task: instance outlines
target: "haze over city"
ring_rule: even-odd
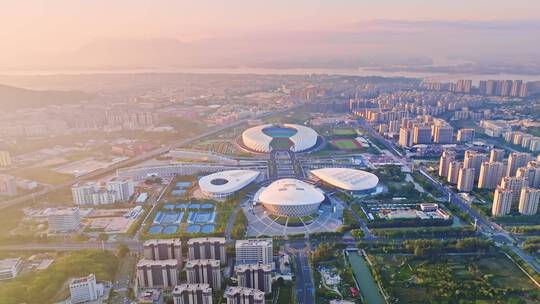
[[[0,304],[489,304],[540,304],[540,2],[529,0],[378,0],[292,1],[202,0],[198,1],[88,0],[5,0],[0,7],[0,297]]]
[[[154,3],[143,1],[6,1],[0,13],[3,29],[0,35],[0,45],[3,55],[0,61],[0,68],[5,71],[27,70],[142,69],[223,68],[249,67],[264,68],[334,68],[398,66],[412,67],[438,65],[472,64],[475,72],[487,71],[486,63],[493,65],[491,69],[514,72],[538,73],[538,56],[540,28],[540,4],[528,0],[506,1],[502,0],[488,1],[342,1],[274,1],[270,4],[257,1],[161,1]]]

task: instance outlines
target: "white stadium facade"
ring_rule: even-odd
[[[294,124],[282,124],[278,125],[269,124],[261,125],[250,128],[244,131],[242,135],[242,142],[247,149],[261,153],[269,153],[272,149],[271,144],[274,139],[279,136],[272,136],[272,129],[288,129],[292,132],[288,135],[278,137],[282,138],[287,137],[292,143],[291,151],[296,152],[300,152],[305,151],[313,147],[317,144],[318,135],[317,132],[310,128],[305,126]]]
[[[198,182],[200,190],[206,197],[218,199],[227,197],[244,188],[257,179],[261,173],[259,171],[251,170],[230,170],[219,172],[202,177]]]
[[[311,170],[310,174],[315,177],[332,186],[355,193],[368,193],[374,191],[379,181],[378,177],[372,173],[360,170],[347,168],[323,168],[321,169]]]
[[[255,196],[256,202],[262,204],[267,211],[271,214],[289,217],[301,217],[311,215],[317,212],[321,203],[325,200],[325,196],[321,190],[301,180],[288,178],[275,181],[265,188],[262,188]]]

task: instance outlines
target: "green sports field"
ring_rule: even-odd
[[[355,140],[351,139],[338,139],[336,140],[331,140],[330,143],[334,146],[341,150],[349,151],[353,150],[357,150],[363,147]]]
[[[357,135],[356,131],[354,129],[350,128],[335,128],[337,129],[333,129],[332,132],[335,136],[353,136]]]

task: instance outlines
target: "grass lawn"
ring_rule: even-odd
[[[356,136],[357,134],[355,130],[351,128],[336,128],[332,130],[332,133],[336,136]]]
[[[290,286],[282,285],[284,286],[280,286],[278,292],[277,304],[287,304],[294,303],[293,298],[293,291],[291,287]]]
[[[474,255],[458,255],[446,256],[430,259],[417,259],[411,256],[392,254],[377,254],[369,256],[376,265],[377,272],[381,275],[385,290],[400,303],[417,303],[417,299],[423,299],[427,303],[467,303],[474,303],[478,300],[493,303],[506,303],[505,300],[510,298],[523,300],[523,303],[533,303],[537,300],[533,294],[538,292],[532,282],[510,260],[500,253],[490,253]]]
[[[348,151],[355,150],[362,148],[362,146],[357,142],[353,139],[334,139],[336,140],[331,140],[330,143],[339,149]]]
[[[74,176],[67,174],[59,173],[46,168],[35,167],[33,168],[26,168],[10,172],[9,174],[19,177],[36,181],[47,184],[56,185],[63,183],[70,180],[74,178]]]
[[[72,252],[56,259],[54,263],[46,270],[22,274],[16,278],[0,285],[0,299],[2,304],[15,304],[19,303],[38,304],[49,302],[55,302],[57,298],[63,296],[61,290],[68,279],[75,277],[85,276],[91,273],[96,274],[96,279],[99,281],[103,280],[112,281],[118,264],[118,259],[109,251],[104,252],[91,250],[83,250],[85,251]]]

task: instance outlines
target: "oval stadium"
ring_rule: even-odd
[[[260,171],[248,170],[230,170],[219,172],[202,177],[198,182],[200,190],[206,197],[213,198],[225,198],[231,195],[247,186],[256,179],[260,175]]]
[[[290,217],[301,217],[311,215],[317,212],[321,203],[326,199],[322,191],[312,185],[297,179],[286,178],[275,181],[261,191],[255,199],[259,203],[270,213],[276,215]]]
[[[300,152],[305,151],[313,147],[317,144],[318,134],[312,129],[305,126],[294,124],[266,124],[250,128],[244,131],[242,135],[242,144],[248,149],[255,152],[264,153],[268,153],[274,150],[290,150],[294,152]]]
[[[374,191],[379,181],[378,177],[372,173],[360,170],[347,168],[323,168],[309,171],[311,175],[329,185],[348,191],[359,193],[368,193]]]

